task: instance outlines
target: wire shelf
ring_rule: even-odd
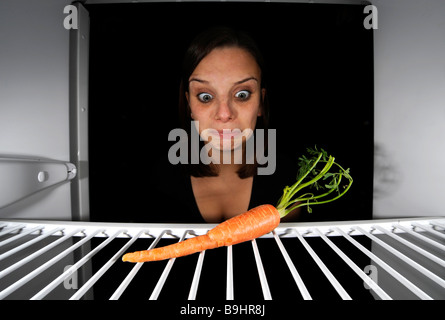
[[[121,256],[127,252],[154,248],[206,233],[214,224],[147,224],[22,220],[0,220],[0,299],[11,300],[22,299],[37,300],[46,299],[87,300],[122,299],[161,300],[167,297],[182,300],[212,299],[223,300],[237,300],[247,296],[261,300],[289,298],[304,300],[338,299],[342,300],[361,299],[380,300],[413,299],[445,299],[445,217],[411,219],[305,223],[282,223],[272,232],[252,241],[228,247],[219,248],[180,258],[148,263],[122,263]]]

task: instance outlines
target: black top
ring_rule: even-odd
[[[192,189],[190,177],[183,166],[179,165],[173,165],[168,163],[160,165],[157,176],[156,191],[160,198],[157,202],[161,204],[160,209],[149,212],[145,217],[145,222],[174,223],[206,223],[198,208]],[[254,176],[249,209],[264,204],[269,204],[276,205],[283,192],[284,187],[292,184],[296,181],[297,167],[296,161],[292,161],[284,156],[277,156],[276,169],[272,175],[258,175]]]

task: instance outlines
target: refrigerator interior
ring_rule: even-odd
[[[7,154],[1,158],[0,168],[4,183],[16,187],[3,194],[0,213],[0,298],[5,300],[44,299],[125,300],[226,301],[247,299],[257,302],[268,300],[307,300],[336,301],[352,299],[362,301],[394,299],[445,299],[445,218],[419,214],[420,218],[373,219],[375,169],[374,112],[374,31],[363,28],[363,4],[317,4],[281,3],[259,9],[260,15],[246,19],[245,14],[253,4],[219,3],[149,3],[105,4],[100,1],[86,1],[84,5],[77,3],[79,28],[70,31],[70,84],[69,141],[70,157],[65,161],[29,156]],[[155,210],[161,210],[161,204],[173,199],[156,189],[155,169],[160,157],[146,157],[147,148],[166,155],[168,150],[167,133],[178,124],[162,121],[175,112],[177,79],[174,75],[179,65],[180,57],[191,35],[203,27],[197,18],[216,19],[205,12],[218,12],[221,20],[235,8],[242,8],[231,22],[238,26],[248,26],[257,32],[275,71],[280,82],[270,88],[278,108],[273,115],[273,124],[281,133],[277,146],[291,158],[298,156],[308,145],[319,144],[334,153],[351,168],[355,180],[352,192],[339,202],[313,211],[300,222],[283,223],[272,233],[250,242],[158,263],[130,264],[119,261],[123,253],[167,244],[205,233],[212,225],[150,221],[148,203]],[[13,214],[44,193],[69,185],[71,219],[38,219],[15,219]],[[295,87],[301,90],[295,104],[313,106],[296,110],[289,106],[289,95],[295,94]],[[267,15],[283,14],[279,24],[265,23]],[[286,45],[290,39],[298,39],[298,49]],[[177,22],[188,27],[181,28],[166,21],[166,17]],[[153,129],[166,139],[152,139]],[[340,123],[335,135],[330,129]],[[317,116],[316,131],[311,120]],[[311,119],[295,123],[294,118]]]

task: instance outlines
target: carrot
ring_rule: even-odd
[[[307,206],[309,213],[311,205],[326,203],[336,200],[345,194],[349,189],[353,180],[349,173],[349,169],[345,170],[335,162],[335,158],[328,155],[322,148],[320,152],[316,149],[308,149],[311,158],[304,156],[299,159],[299,170],[296,183],[290,187],[286,186],[276,207],[269,204],[261,205],[223,222],[210,230],[204,235],[197,236],[168,246],[125,254],[121,260],[131,262],[140,262],[155,261],[179,257],[214,248],[233,245],[257,238],[274,230],[280,224],[280,219],[299,207]],[[304,188],[315,188],[317,192],[306,192],[296,197]],[[329,172],[334,165],[339,168],[339,172]],[[342,178],[347,178],[347,185],[342,184]],[[320,183],[321,179],[329,182],[324,184]],[[319,169],[319,164],[325,164]]]
[[[270,205],[261,205],[250,210],[242,214],[229,219],[223,222],[207,232],[207,234],[194,237],[171,245],[150,250],[139,251],[132,253],[128,253],[123,256],[123,261],[134,262],[140,262],[155,261],[179,257],[223,246],[228,246],[257,238],[274,230],[280,224],[280,214],[274,206]]]

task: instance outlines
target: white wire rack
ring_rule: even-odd
[[[346,300],[355,299],[445,299],[445,218],[421,218],[415,219],[304,223],[283,223],[271,233],[250,242],[206,251],[185,257],[164,261],[132,264],[122,262],[121,257],[126,252],[148,249],[205,233],[214,225],[202,224],[133,224],[20,220],[0,221],[0,299],[68,299],[120,299],[133,298],[156,300],[175,293],[178,299],[189,300],[204,298],[231,300],[241,298],[248,289],[249,297],[255,297],[254,290],[258,289],[257,298],[267,300],[289,297],[305,300],[335,298]],[[206,287],[212,282],[211,291]]]

